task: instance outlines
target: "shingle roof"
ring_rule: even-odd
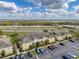
[[[43,32],[33,32],[32,34],[25,36],[21,39],[23,43],[25,43],[33,40],[40,39],[43,37],[47,37],[47,34]]]
[[[37,39],[42,39],[40,38],[46,37],[50,38],[54,37],[53,33],[57,33],[55,34],[58,35],[62,35],[66,32],[63,30],[64,31],[59,30],[55,30],[51,32],[49,32],[53,34],[51,35],[48,33],[42,32],[34,32],[29,35],[24,36],[24,37],[21,39],[23,43],[29,42]]]
[[[0,48],[3,48],[11,46],[11,43],[9,39],[4,37],[0,37]]]

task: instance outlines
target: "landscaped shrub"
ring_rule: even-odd
[[[48,39],[45,41],[45,45],[48,45],[49,44],[49,40]]]
[[[5,50],[2,50],[1,53],[1,57],[4,57],[5,55]]]

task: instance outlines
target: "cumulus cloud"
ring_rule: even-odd
[[[49,0],[51,1],[47,0],[25,0],[28,1],[32,1],[35,5],[40,6],[42,6],[48,9],[61,9],[62,8],[67,9],[69,7],[68,4],[68,3],[77,1],[75,0]]]
[[[51,1],[47,0],[31,0],[29,1],[33,1],[33,2],[36,6],[40,6],[44,7],[46,12],[45,11],[45,15],[48,15],[48,13],[55,13],[57,10],[57,14],[58,13],[64,13],[62,12],[64,10],[61,10],[61,12],[58,10],[60,9],[65,9],[69,8],[68,3],[69,0],[68,1],[66,0],[49,0]],[[25,0],[27,1],[29,0],[27,0]]]
[[[36,5],[38,6],[42,6],[46,8],[50,8],[57,9],[61,8],[64,2],[64,0],[25,0],[31,2],[32,2]]]
[[[70,2],[74,2],[78,0],[68,0],[69,4]]]
[[[75,9],[75,13],[78,13],[79,15],[79,5],[72,7]]]
[[[5,12],[3,11],[10,12],[15,12],[19,11],[20,8],[17,6],[16,5],[14,2],[10,2],[0,1],[0,11],[1,11]]]
[[[66,9],[70,8],[69,7],[68,3],[74,2],[78,0],[64,0],[63,8]]]
[[[67,9],[69,8],[68,3],[64,3],[62,7],[62,8]]]
[[[62,7],[64,1],[62,0],[49,0],[51,1],[47,0],[35,0],[35,5],[37,2],[37,5],[40,4],[46,8],[50,9],[48,8],[52,9],[50,8],[54,9],[58,9]]]
[[[76,1],[77,0],[25,0],[23,1],[28,1],[33,3],[37,6],[34,6],[33,8],[37,8],[38,7],[40,10],[40,7],[44,7],[45,9],[45,11],[43,12],[32,12],[31,9],[32,11],[32,7],[27,7],[22,8],[18,6],[13,2],[0,1],[0,11],[3,12],[1,11],[5,12],[3,14],[5,17],[6,18],[10,16],[10,18],[16,18],[23,19],[21,18],[26,19],[26,18],[29,19],[39,19],[37,18],[42,19],[53,19],[58,18],[59,19],[64,18],[68,18],[76,14],[72,13],[74,12],[69,12],[66,10],[65,9],[69,8],[68,3]],[[76,13],[79,9],[79,6],[75,6],[74,9],[75,7],[75,11]],[[6,13],[8,12],[13,12],[11,13]],[[2,13],[0,16],[2,17]]]
[[[22,8],[18,6],[13,2],[0,1],[0,13],[3,13],[3,16],[5,13],[6,15],[10,13],[12,13],[10,15],[13,14],[13,15],[21,15],[22,17],[23,15],[27,15],[28,13],[30,13],[31,10],[32,10],[32,7],[25,7],[25,8]],[[6,14],[6,13],[8,13]]]

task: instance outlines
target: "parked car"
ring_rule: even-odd
[[[47,47],[51,50],[53,50],[58,47],[56,45],[52,45]]]
[[[57,45],[54,45],[56,49],[57,47],[58,49]]]
[[[53,50],[54,48],[52,46],[48,46],[48,49]]]
[[[14,59],[20,59],[19,56],[20,55],[16,55],[15,54]]]
[[[44,51],[44,49],[40,48],[39,49],[39,50],[42,54]]]
[[[75,41],[71,39],[69,39],[69,41],[75,43]]]
[[[64,59],[72,59],[78,57],[74,54],[69,52],[70,53],[65,54],[67,55],[62,56],[63,58]]]
[[[59,45],[64,46],[66,44],[62,43],[59,43]]]
[[[37,54],[40,54],[41,53],[39,49],[40,48],[36,48],[35,50]]]
[[[44,49],[42,48],[37,48],[35,49],[36,53],[41,54],[39,53],[44,53]]]
[[[27,52],[27,54],[30,58],[31,57],[33,56],[32,52]]]
[[[72,53],[68,53],[69,56],[73,58],[74,58],[78,57],[76,55]]]
[[[54,49],[58,47],[55,45],[52,46]]]
[[[20,59],[24,59],[24,55],[22,54],[20,54],[19,57]]]
[[[61,57],[64,59],[72,59],[67,55],[65,55]]]

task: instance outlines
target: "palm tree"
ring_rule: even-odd
[[[20,40],[18,38],[18,34],[16,33],[12,35],[11,36],[11,40],[12,44],[18,44]]]
[[[22,48],[21,46],[21,42],[19,38],[17,33],[13,33],[15,34],[11,35],[11,41],[13,45],[14,48],[18,48],[20,52]]]
[[[13,46],[13,54],[16,54],[17,53],[16,48],[17,47]]]

